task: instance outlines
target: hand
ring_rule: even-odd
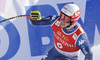
[[[32,10],[30,14],[30,20],[35,21],[41,20],[41,16],[40,12],[36,10]]]

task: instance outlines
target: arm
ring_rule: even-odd
[[[90,48],[88,39],[85,33],[84,33],[80,35],[78,40],[77,40],[76,44],[81,50],[85,56],[85,60],[93,60],[92,56],[93,58],[93,55]]]
[[[56,20],[57,20],[59,16],[53,15],[54,16],[50,16],[40,19],[42,20],[35,21],[29,20],[30,24],[37,26],[39,26],[50,25]]]

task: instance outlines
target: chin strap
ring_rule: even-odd
[[[72,24],[72,22],[70,22],[70,26],[69,24],[66,28],[69,28]]]

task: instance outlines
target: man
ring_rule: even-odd
[[[92,60],[92,55],[93,55],[90,48],[89,44],[88,39],[85,32],[81,26],[77,21],[79,19],[80,15],[80,10],[78,6],[74,4],[68,4],[64,6],[61,10],[60,16],[57,16],[53,15],[55,16],[50,16],[43,18],[40,20],[34,19],[30,19],[30,23],[33,25],[38,25],[36,26],[41,25],[41,26],[44,25],[42,26],[47,25],[51,25],[54,33],[54,41],[55,39],[54,47],[52,47],[52,49],[48,52],[47,57],[43,58],[43,60],[78,60],[78,54],[79,50],[81,50],[85,56],[85,59],[83,60]],[[40,13],[36,15],[39,15],[38,18],[40,15]],[[36,17],[35,15],[34,17]]]

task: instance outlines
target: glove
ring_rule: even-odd
[[[36,10],[32,10],[30,14],[30,20],[35,21],[41,20],[41,16],[40,12]]]

